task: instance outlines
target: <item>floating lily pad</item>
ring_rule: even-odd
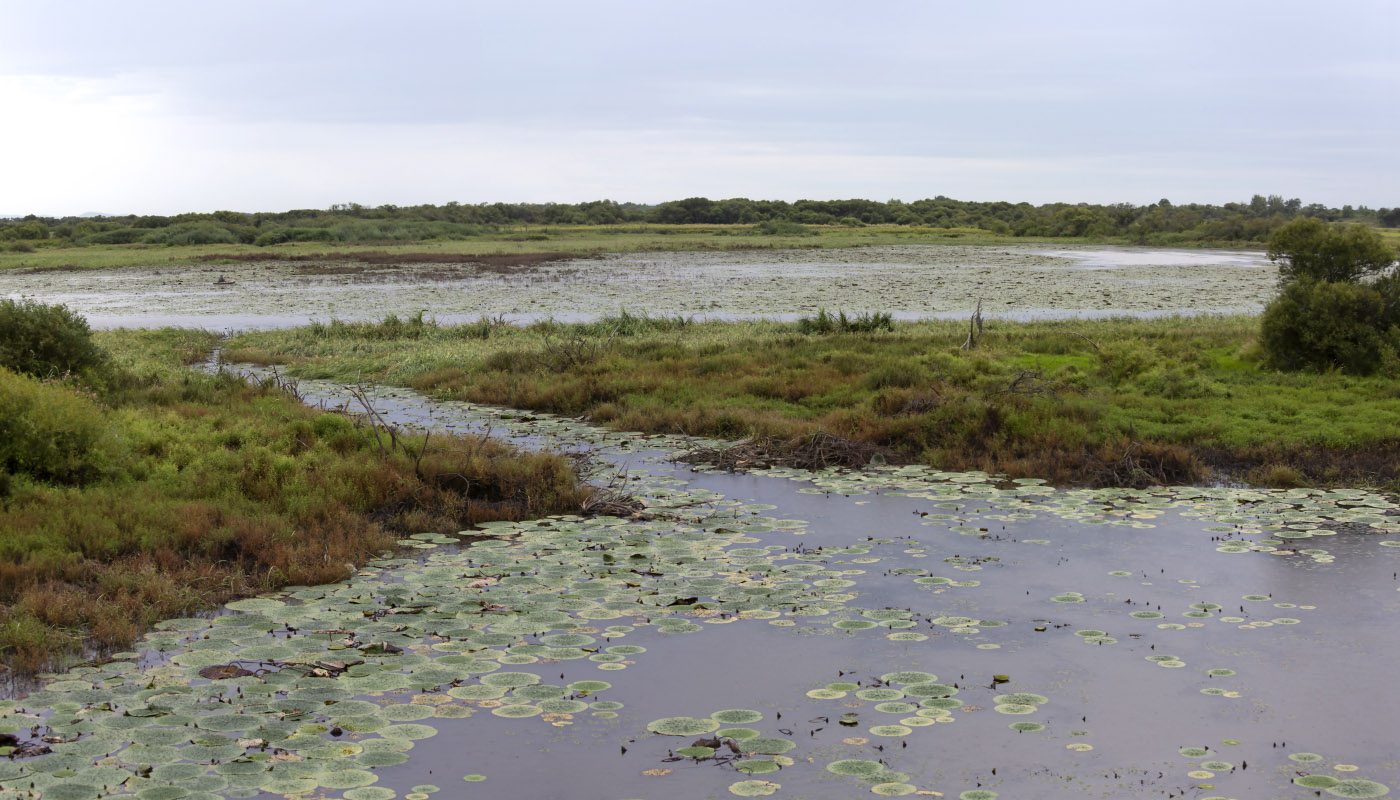
[[[769,796],[775,793],[781,788],[781,784],[762,780],[747,780],[734,783],[729,786],[729,790],[732,794],[743,797]]]
[[[796,747],[795,743],[787,739],[772,737],[753,737],[741,742],[741,747],[745,752],[766,755],[778,755],[788,752]]]
[[[1359,779],[1345,779],[1332,786],[1325,789],[1328,793],[1339,797],[1350,798],[1379,798],[1387,795],[1391,792],[1386,785],[1374,781]]]
[[[678,736],[689,736],[709,733],[716,730],[720,727],[720,723],[713,719],[701,719],[689,717],[672,717],[652,721],[646,726],[647,730],[661,735]]]
[[[226,607],[232,610],[250,612],[257,612],[285,606],[285,602],[278,600],[266,598],[248,598],[227,603]]]
[[[884,770],[884,765],[877,761],[861,759],[846,759],[830,762],[825,769],[835,774],[862,777],[870,777]]]
[[[1036,732],[1046,729],[1043,724],[1032,722],[1017,722],[1009,725],[1010,728],[1018,732]]]
[[[999,695],[993,698],[995,703],[1004,704],[1035,705],[1045,704],[1049,702],[1048,698],[1042,695],[1030,693],[1012,693],[1008,694]]]
[[[724,725],[740,725],[760,721],[764,715],[759,711],[747,709],[727,709],[712,713],[711,718]]]

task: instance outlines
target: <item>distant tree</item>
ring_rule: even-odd
[[[1378,221],[1381,226],[1391,228],[1400,227],[1400,206],[1393,209],[1380,209],[1377,215]]]
[[[49,231],[43,222],[36,220],[26,220],[11,227],[3,232],[3,239],[33,240],[48,239]]]
[[[1280,282],[1285,284],[1294,280],[1353,283],[1366,276],[1380,273],[1395,263],[1395,253],[1380,235],[1368,226],[1358,223],[1342,227],[1331,225],[1315,218],[1300,217],[1276,229],[1269,239],[1267,254],[1271,261],[1279,265]]]

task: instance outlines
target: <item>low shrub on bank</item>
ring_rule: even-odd
[[[60,383],[47,383],[0,367],[0,472],[63,485],[81,485],[97,479],[115,469],[122,443],[110,424],[106,412],[80,388]]]
[[[2,299],[0,303],[0,367],[40,377],[82,372],[101,364],[106,356],[94,342],[87,321],[62,305],[47,305],[25,300]]]
[[[1292,281],[1267,308],[1261,322],[1261,342],[1273,367],[1288,370],[1317,370],[1338,369],[1352,374],[1367,375],[1380,371],[1393,375],[1400,373],[1400,306],[1395,297],[1400,291],[1400,285],[1392,278],[1382,282],[1380,286],[1334,282]]]
[[[251,385],[235,377],[194,372],[179,366],[209,346],[194,333],[104,333],[103,341],[120,345],[112,359],[116,375],[96,395],[71,381],[37,379],[0,368],[0,621],[0,660],[21,671],[43,668],[67,652],[121,648],[158,619],[193,612],[227,600],[291,584],[319,584],[342,578],[410,532],[460,530],[478,522],[577,512],[590,493],[560,455],[521,452],[496,440],[441,436],[386,450],[370,430],[341,415],[311,409],[273,386]]]

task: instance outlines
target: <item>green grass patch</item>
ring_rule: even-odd
[[[1393,378],[1279,373],[1259,366],[1256,317],[1214,316],[1149,320],[988,322],[982,346],[970,352],[958,347],[966,337],[966,323],[937,321],[894,323],[890,330],[807,335],[796,322],[712,322],[666,325],[604,320],[586,325],[495,326],[484,338],[429,323],[410,337],[385,336],[383,326],[325,326],[239,335],[231,342],[230,359],[246,352],[285,362],[294,375],[347,379],[362,376],[469,401],[588,417],[619,429],[726,437],[763,436],[793,438],[821,431],[879,446],[896,458],[952,469],[981,469],[1072,484],[1104,485],[1206,481],[1213,471],[1262,482],[1277,474],[1314,482],[1386,483],[1400,476],[1394,448],[1400,415],[1400,387]]]

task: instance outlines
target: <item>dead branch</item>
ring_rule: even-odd
[[[547,331],[543,335],[544,342],[540,353],[533,357],[533,361],[538,368],[548,371],[565,371],[592,364],[599,360],[611,347],[620,330],[615,326],[606,338],[593,337],[577,331],[559,338]]]
[[[970,351],[979,346],[983,333],[982,301],[978,298],[976,308],[969,320],[969,333],[967,338],[960,349],[964,349]]]
[[[581,513],[588,515],[601,515],[638,518],[646,507],[646,502],[626,490],[627,472],[623,470],[612,474],[603,486],[595,486],[581,506]]]
[[[992,397],[1007,394],[1026,396],[1049,396],[1060,400],[1060,391],[1067,388],[1064,384],[1046,379],[1038,368],[1034,370],[1022,370],[1003,388],[988,395]]]
[[[1082,339],[1091,345],[1096,352],[1101,352],[1100,345],[1086,335],[1075,331],[1070,331],[1069,333]]]

